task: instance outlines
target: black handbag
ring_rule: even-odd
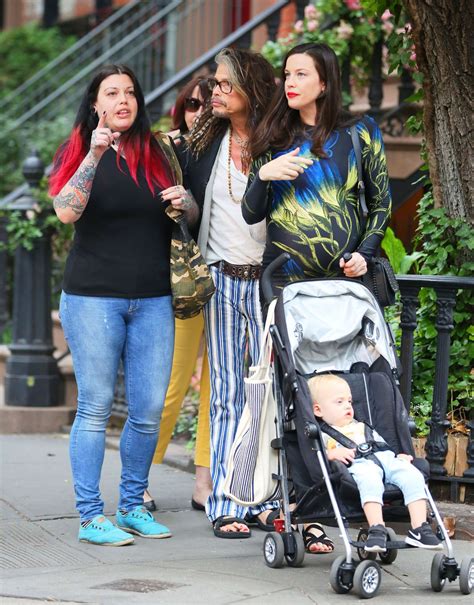
[[[388,259],[381,257],[374,257],[369,260],[367,273],[362,278],[364,285],[370,289],[378,301],[381,307],[389,306],[394,304],[396,299],[396,292],[400,289],[392,267]]]
[[[367,272],[362,278],[363,283],[374,295],[382,308],[388,306],[395,304],[396,292],[400,289],[395,274],[389,260],[383,257],[372,257],[367,264]],[[365,197],[365,187],[363,178],[360,143],[356,126],[352,125],[350,131],[356,159],[358,178],[358,189],[359,203],[363,219],[367,219],[368,212]]]

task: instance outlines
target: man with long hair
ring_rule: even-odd
[[[211,426],[211,471],[213,490],[206,503],[206,513],[218,538],[245,538],[250,536],[249,521],[269,530],[273,529],[272,520],[278,513],[271,510],[276,505],[267,503],[249,510],[235,503],[224,495],[223,488],[229,454],[244,404],[244,378],[246,350],[250,357],[250,365],[257,363],[262,330],[262,320],[259,296],[259,277],[265,238],[265,221],[252,230],[243,220],[240,203],[246,187],[251,158],[249,154],[249,136],[263,117],[275,89],[273,69],[261,55],[245,50],[226,48],[215,59],[217,66],[215,77],[208,80],[212,94],[210,107],[204,111],[191,131],[187,161],[184,169],[192,192],[203,212],[198,242],[205,259],[210,266],[217,291],[205,309],[206,335],[208,349],[211,384],[210,418]]]

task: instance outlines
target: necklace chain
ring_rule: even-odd
[[[244,169],[244,155],[246,158],[247,154],[248,139],[246,140],[243,139],[234,132],[232,126],[230,126],[229,139],[228,155],[227,168],[227,176],[228,192],[231,199],[235,204],[240,204],[243,199],[236,199],[233,194],[232,187],[231,167],[232,153],[232,139],[234,135],[236,140],[241,148],[241,161],[243,171]]]

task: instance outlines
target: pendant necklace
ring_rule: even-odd
[[[233,131],[232,126],[230,126],[229,139],[228,157],[227,166],[227,176],[228,192],[231,199],[234,203],[239,204],[241,203],[242,199],[236,199],[233,194],[232,189],[231,167],[232,153],[232,145]],[[245,141],[235,133],[235,137],[237,142],[241,148],[241,157],[242,169],[244,166],[243,155],[246,154],[246,148],[248,145],[248,141],[249,140]]]

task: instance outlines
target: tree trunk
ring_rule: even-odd
[[[474,87],[473,66],[474,48],[472,30],[474,19],[474,2],[470,0],[402,0],[412,27],[412,33],[416,49],[417,64],[424,77],[424,125],[435,204],[444,207],[450,216],[466,219],[472,222],[474,217],[473,154],[473,128],[472,124]]]

